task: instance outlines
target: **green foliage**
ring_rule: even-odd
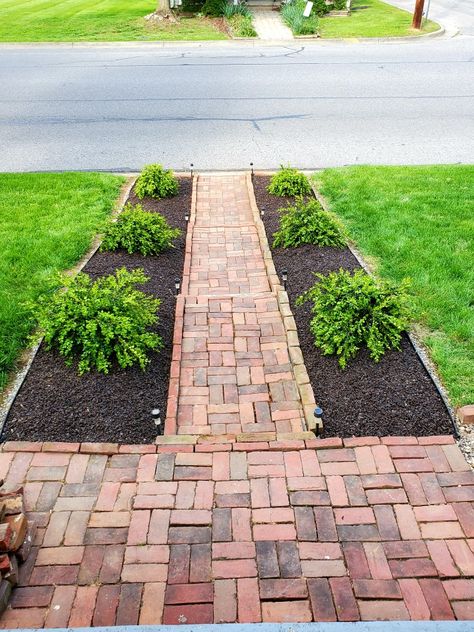
[[[242,16],[251,18],[252,15],[246,4],[242,2],[237,3],[239,4],[226,3],[224,9],[224,15],[228,20],[235,16]]]
[[[81,375],[94,369],[107,375],[115,360],[122,369],[137,364],[144,370],[149,362],[147,354],[149,349],[159,350],[162,346],[162,338],[157,334],[149,331],[149,327],[158,323],[157,311],[161,301],[136,289],[135,285],[144,284],[148,279],[141,268],[131,271],[121,267],[112,275],[101,277],[94,281],[85,272],[73,277],[67,277],[60,279],[66,288],[40,298],[36,306],[36,315],[39,331],[43,333],[47,349],[56,348],[69,366],[78,359],[78,371]]]
[[[295,35],[312,35],[317,33],[319,22],[316,11],[313,9],[309,17],[304,17],[303,13],[306,5],[306,0],[289,0],[291,1],[282,5],[281,11],[282,19],[291,29]]]
[[[202,8],[203,15],[211,17],[223,17],[227,3],[227,0],[206,0]]]
[[[172,228],[161,214],[145,211],[140,204],[134,206],[128,203],[116,221],[109,220],[106,225],[101,246],[101,251],[113,251],[119,249],[123,249],[130,253],[138,252],[143,255],[156,255],[173,246],[173,240],[179,236],[181,232],[178,228]]]
[[[177,194],[179,189],[179,183],[171,170],[165,170],[162,165],[156,164],[152,164],[144,167],[135,184],[135,192],[138,198],[142,199],[146,196],[160,199],[173,196]]]
[[[269,193],[279,196],[285,196],[292,197],[308,195],[311,191],[310,183],[305,175],[294,168],[281,166],[280,170],[272,176],[271,181],[267,189]]]
[[[285,248],[294,247],[304,244],[314,244],[320,246],[344,247],[345,243],[343,226],[334,215],[324,210],[314,198],[306,201],[300,197],[294,205],[279,210],[281,216],[279,229],[274,235],[273,247],[281,247]]]
[[[253,26],[251,15],[234,14],[228,21],[229,26],[234,37],[256,37],[257,34]]]
[[[315,344],[326,355],[338,355],[340,367],[344,368],[349,360],[355,356],[361,347],[367,347],[372,359],[377,362],[389,348],[399,348],[401,334],[408,326],[407,291],[408,282],[404,280],[399,286],[383,281],[378,281],[361,270],[357,270],[352,274],[346,270],[341,269],[337,272],[332,272],[326,275],[320,274],[314,275],[320,280],[296,300],[298,305],[311,300],[313,317],[310,324]]]

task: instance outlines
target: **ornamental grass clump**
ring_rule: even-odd
[[[398,286],[388,282],[377,280],[360,270],[353,272],[341,269],[326,275],[316,274],[318,281],[307,291],[297,299],[297,304],[311,301],[313,317],[310,324],[310,329],[314,337],[315,346],[321,349],[324,355],[337,355],[340,367],[345,368],[349,360],[355,357],[361,348],[367,348],[372,359],[377,363],[388,349],[399,348],[401,333],[407,329],[409,322],[407,287],[408,283],[406,279]]]
[[[342,225],[334,215],[324,210],[315,199],[305,200],[299,197],[294,205],[279,210],[281,216],[279,229],[274,235],[273,247],[293,248],[305,244],[312,244],[320,246],[331,246],[340,248],[345,246],[344,230]]]
[[[171,227],[165,218],[159,213],[145,211],[140,204],[134,206],[128,203],[116,221],[111,220],[106,224],[101,247],[101,251],[114,251],[118,249],[126,250],[129,254],[138,252],[143,255],[156,255],[173,246],[173,241],[182,233],[179,229]]]
[[[272,176],[270,183],[267,189],[269,193],[277,196],[294,197],[307,195],[311,193],[311,187],[307,177],[296,169],[290,167],[281,166],[280,170]]]
[[[146,196],[159,199],[173,196],[177,194],[179,190],[179,182],[171,170],[166,170],[162,165],[156,164],[152,164],[144,167],[135,184],[135,192],[138,198],[142,199]]]
[[[149,329],[158,323],[157,311],[161,301],[137,289],[136,285],[143,285],[148,279],[141,268],[130,271],[121,267],[113,274],[93,280],[86,273],[80,273],[73,277],[64,277],[60,279],[64,289],[40,298],[35,308],[39,332],[43,334],[47,349],[57,349],[70,367],[77,360],[79,375],[94,370],[108,374],[116,361],[122,369],[137,364],[144,370],[149,362],[148,351],[159,350],[163,345],[161,337]]]

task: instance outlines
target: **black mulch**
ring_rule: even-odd
[[[300,308],[295,306],[295,299],[314,283],[313,272],[325,273],[343,268],[352,270],[360,266],[349,250],[307,245],[294,249],[273,249],[271,235],[278,229],[278,216],[277,209],[287,205],[290,200],[276,197],[266,193],[269,177],[254,177],[254,186],[257,203],[260,209],[265,207],[264,222],[277,271],[286,268],[288,272],[288,292],[297,327],[301,347],[308,372],[318,404],[324,411],[325,436],[348,437],[352,436],[423,435],[451,434],[452,426],[443,402],[424,367],[412,347],[407,336],[403,336],[400,351],[390,350],[377,365],[362,351],[343,371],[334,356],[323,356],[315,346],[309,328],[311,315],[309,302]]]
[[[59,354],[46,351],[42,345],[7,418],[2,440],[62,441],[140,443],[152,443],[156,436],[156,429],[150,413],[153,408],[161,408],[163,422],[166,410],[175,311],[175,278],[182,276],[186,227],[183,214],[191,207],[192,184],[190,178],[182,178],[179,195],[171,199],[139,201],[132,192],[128,200],[133,203],[140,202],[148,210],[161,212],[172,225],[182,230],[182,236],[175,241],[176,248],[156,256],[130,255],[124,252],[96,253],[83,270],[94,277],[113,273],[117,267],[142,268],[150,279],[141,289],[160,298],[159,323],[155,329],[163,337],[164,347],[160,352],[151,354],[151,363],[144,373],[138,368],[122,370],[118,367],[108,375],[92,373],[79,377],[75,369],[67,367]]]

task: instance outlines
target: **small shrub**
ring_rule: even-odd
[[[158,323],[157,311],[161,301],[136,289],[136,285],[144,284],[148,279],[141,268],[131,271],[121,267],[112,275],[101,277],[94,281],[85,272],[73,277],[61,278],[65,290],[59,290],[48,296],[43,296],[36,305],[37,322],[48,349],[56,348],[69,366],[77,359],[79,375],[94,370],[108,374],[115,360],[122,369],[137,364],[144,370],[149,362],[147,352],[152,349],[159,350],[162,346],[162,338],[157,334],[149,331],[149,327]]]
[[[326,275],[320,274],[314,275],[320,280],[296,300],[298,305],[311,300],[313,317],[310,326],[316,348],[320,348],[325,355],[337,355],[340,367],[345,368],[348,361],[356,355],[360,348],[367,347],[372,359],[377,363],[388,349],[399,346],[401,334],[408,326],[407,291],[407,280],[399,286],[376,280],[359,269],[352,274],[346,270],[341,269],[337,272],[332,272]]]
[[[281,166],[280,170],[272,176],[271,181],[267,189],[269,193],[274,195],[292,197],[308,195],[311,191],[310,183],[305,175],[294,168]]]
[[[179,189],[179,183],[171,170],[165,170],[162,165],[156,164],[145,166],[137,180],[135,186],[135,192],[138,198],[142,199],[146,196],[159,199],[173,196],[177,194]]]
[[[239,16],[251,17],[252,16],[251,12],[245,3],[241,2],[237,4],[229,3],[225,4],[223,15],[229,20],[234,16],[238,15]]]
[[[179,236],[181,232],[178,228],[172,228],[161,214],[145,211],[140,204],[135,205],[127,204],[115,223],[111,220],[106,226],[101,247],[102,251],[113,251],[119,249],[123,249],[130,253],[138,252],[144,255],[156,255],[173,246],[173,240]]]
[[[203,15],[211,17],[223,17],[225,9],[227,4],[227,0],[206,0],[202,8]]]
[[[227,20],[232,34],[235,37],[256,37],[257,34],[253,26],[252,19],[250,15],[236,14]]]
[[[323,210],[317,201],[313,199],[306,202],[301,198],[296,201],[295,205],[280,210],[281,216],[279,229],[274,235],[273,247],[281,247],[285,248],[296,247],[303,244],[314,244],[320,246],[344,247],[345,243],[343,227],[335,216]]]
[[[317,13],[313,7],[313,9],[309,17],[304,17],[303,13],[306,5],[306,0],[292,0],[282,5],[281,14],[283,20],[291,29],[295,35],[312,35],[317,33],[319,24]]]

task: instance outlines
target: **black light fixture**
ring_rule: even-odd
[[[320,429],[321,425],[319,420],[322,419],[323,411],[323,409],[317,406],[314,410],[314,417],[316,418],[316,422],[315,426],[314,431],[315,436],[319,436],[320,432]]]
[[[263,219],[263,218],[265,214],[265,208],[266,207],[262,206],[260,211],[260,215],[262,219]]]
[[[253,162],[250,162],[251,172],[251,176],[253,177],[254,175]]]
[[[179,278],[176,278],[174,283],[175,285],[176,297],[179,294],[181,285],[181,282]]]
[[[283,286],[286,291],[288,276],[288,272],[286,268],[283,268],[281,271],[281,277],[283,282]]]
[[[190,222],[189,221],[189,212],[187,211],[186,210],[184,218],[186,223]]]
[[[194,168],[194,164],[192,163],[190,163],[190,172],[191,178],[193,178]]]
[[[154,423],[157,428],[159,434],[161,434],[161,425],[162,427],[161,418],[161,412],[159,408],[158,408],[151,410],[151,413]]]

